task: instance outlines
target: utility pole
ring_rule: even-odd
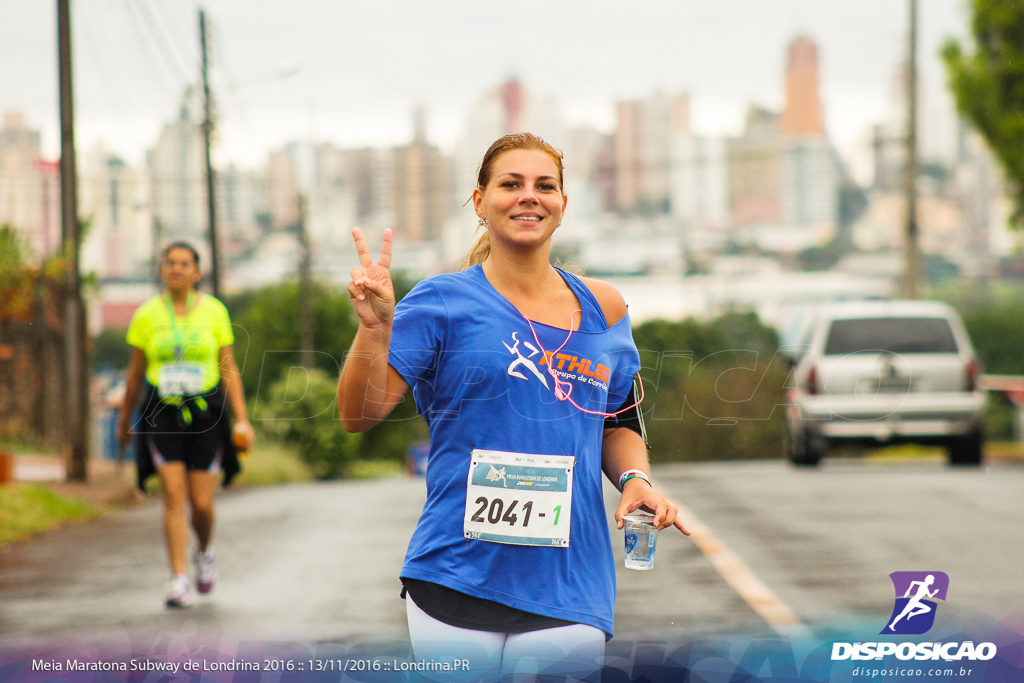
[[[61,131],[61,152],[60,157],[62,241],[68,264],[64,304],[65,406],[66,413],[65,452],[68,481],[86,481],[88,472],[89,418],[89,373],[87,360],[85,310],[81,289],[80,267],[81,231],[77,213],[76,173],[70,11],[70,0],[57,0],[60,121]]]
[[[300,192],[298,196],[298,218],[297,229],[301,250],[301,255],[298,271],[299,279],[300,347],[303,367],[308,370],[314,367],[314,332],[312,303],[311,246],[307,226],[307,203],[305,195]]]
[[[204,111],[203,130],[205,150],[205,159],[207,194],[208,226],[208,236],[211,253],[211,283],[213,296],[220,299],[220,276],[216,213],[215,181],[211,153],[211,139],[213,127],[211,97],[208,76],[208,56],[206,24],[204,11],[199,9],[199,24],[201,53],[202,57],[201,70],[203,89]]]
[[[904,254],[905,260],[901,295],[907,299],[915,299],[920,297],[921,256],[917,210],[917,180],[919,172],[919,166],[917,150],[917,62],[916,58],[917,46],[917,0],[909,0],[909,38],[907,70],[907,118],[905,179],[906,216],[904,234]]]

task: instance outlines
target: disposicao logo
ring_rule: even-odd
[[[936,599],[945,601],[949,585],[949,577],[942,571],[898,571],[890,574],[896,597],[893,611],[879,635],[920,635],[930,630],[934,623],[937,607]],[[894,655],[901,660],[990,660],[997,654],[996,646],[989,642],[976,644],[970,641],[963,642],[875,642],[833,643],[831,660],[879,660],[886,656]]]
[[[889,575],[894,586],[896,597],[894,608],[886,626],[879,634],[894,634],[913,635],[924,634],[933,627],[937,606],[936,599],[945,601],[949,585],[948,575],[939,571],[897,571]]]

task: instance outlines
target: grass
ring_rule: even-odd
[[[47,486],[22,483],[0,487],[0,546],[25,540],[34,535],[52,530],[68,522],[98,517],[114,506],[92,504],[76,498],[60,495]],[[293,445],[264,437],[258,443],[252,455],[242,462],[243,469],[234,482],[239,487],[269,486],[311,481],[313,476],[309,468],[299,457],[297,448]],[[351,462],[348,479],[371,479],[400,475],[405,471],[402,462],[372,460]],[[158,494],[160,489],[158,477],[151,477],[147,483],[147,493]]]
[[[873,460],[882,461],[892,461],[937,458],[946,459],[948,453],[943,447],[912,444],[902,444],[863,451],[864,456]],[[984,447],[985,459],[990,460],[1024,462],[1024,443],[1013,441],[1003,441],[986,441]],[[843,452],[837,449],[837,455]]]
[[[39,443],[30,440],[2,439],[0,442],[0,452],[8,451],[18,453],[24,455],[49,455],[51,451],[42,447]]]
[[[314,477],[309,467],[301,459],[298,452],[298,447],[293,444],[269,438],[261,438],[252,456],[242,462],[243,471],[235,481],[244,486],[259,486],[311,481]],[[347,464],[347,480],[375,479],[402,475],[405,471],[405,463],[389,460],[357,460]]]
[[[314,477],[309,467],[300,459],[297,447],[293,444],[264,437],[258,441],[256,448],[248,458],[242,461],[242,470],[231,486],[246,487],[270,486],[313,481]],[[403,463],[384,460],[353,461],[349,466],[347,480],[363,480],[402,475],[405,471]],[[153,476],[147,482],[147,494],[158,494],[160,490],[159,477]]]
[[[26,539],[33,535],[54,529],[66,522],[97,517],[100,513],[99,509],[83,501],[59,496],[44,486],[24,484],[0,486],[0,546]]]
[[[295,446],[282,442],[264,438],[257,441],[256,446],[250,457],[242,461],[242,471],[234,481],[241,486],[267,486],[310,481],[314,478],[307,465],[300,460]]]
[[[986,457],[1001,460],[1007,460],[1019,462],[1024,462],[1024,443],[1017,441],[992,441],[985,444]]]
[[[258,442],[255,450],[251,456],[242,462],[242,472],[235,481],[242,486],[262,486],[311,481],[314,477],[309,467],[299,458],[298,447],[293,444],[269,438],[262,438]],[[375,479],[385,477],[398,476],[404,473],[404,463],[387,460],[357,460],[348,464],[346,479],[353,480]]]
[[[880,460],[908,460],[941,457],[946,458],[947,452],[942,446],[929,446],[909,443],[872,449],[865,452],[865,457]]]
[[[358,460],[353,462],[349,465],[348,476],[349,479],[372,479],[402,475],[405,471],[404,464],[395,461],[385,460]]]

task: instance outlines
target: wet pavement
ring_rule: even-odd
[[[1018,522],[1024,515],[1024,466],[1000,462],[976,471],[947,468],[939,459],[903,461],[829,460],[818,470],[799,470],[777,461],[657,466],[654,481],[687,508],[703,530],[700,545],[669,528],[661,534],[653,572],[618,569],[617,640],[684,639],[715,634],[771,634],[771,614],[750,600],[752,583],[766,589],[805,626],[823,634],[839,623],[864,621],[880,627],[894,605],[889,573],[900,570],[939,570],[950,575],[950,591],[943,615],[980,611],[997,616],[1024,613],[1024,591],[1020,590],[1020,568],[1024,563]],[[218,497],[218,566],[221,579],[214,593],[185,610],[169,611],[161,604],[167,578],[157,499],[92,522],[72,525],[0,552],[0,636],[9,644],[84,640],[121,641],[159,638],[167,634],[242,640],[359,643],[404,643],[407,639],[398,572],[426,493],[421,479],[395,478],[364,482],[342,482],[227,491]],[[615,550],[621,553],[621,533],[610,526]],[[610,516],[617,499],[610,487],[605,491]]]

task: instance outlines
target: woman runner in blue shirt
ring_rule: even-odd
[[[501,137],[485,154],[472,197],[483,233],[460,272],[424,279],[396,307],[390,272],[392,236],[386,229],[379,258],[374,264],[361,230],[352,229],[361,265],[352,270],[348,293],[361,323],[339,380],[338,403],[343,426],[349,431],[365,431],[385,419],[410,389],[430,428],[426,502],[401,573],[414,652],[419,661],[456,657],[469,659],[472,680],[512,673],[523,657],[534,657],[541,672],[582,671],[596,666],[613,629],[615,569],[603,503],[601,472],[622,491],[614,519],[621,529],[624,515],[642,507],[654,513],[657,527],[675,526],[688,535],[674,504],[652,488],[633,380],[640,364],[623,298],[610,284],[570,274],[550,265],[551,240],[565,210],[561,153],[531,133]]]

